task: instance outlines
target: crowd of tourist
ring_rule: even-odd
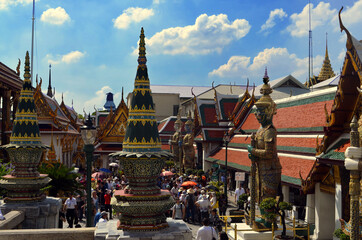
[[[196,239],[204,239],[202,236],[206,235],[215,236],[219,235],[219,238],[215,237],[215,239],[227,239],[227,235],[222,230],[222,220],[218,217],[226,215],[227,205],[227,199],[225,194],[216,186],[210,184],[210,179],[208,174],[197,176],[184,174],[180,175],[176,173],[171,172],[165,176],[160,176],[157,180],[157,185],[163,190],[168,190],[175,200],[175,204],[166,214],[167,216],[177,220],[182,220],[191,224],[196,224],[201,226],[198,232]],[[92,213],[94,220],[94,226],[99,222],[106,221],[113,218],[114,213],[112,211],[111,199],[115,190],[126,189],[128,185],[128,180],[124,175],[116,176],[106,176],[104,173],[92,178],[92,204],[93,206]],[[71,195],[65,200],[63,211],[60,215],[60,219],[68,222],[68,227],[71,228],[81,222],[86,214],[86,191],[76,196]],[[235,201],[242,194],[246,192],[240,186],[235,193]],[[85,175],[77,180],[81,182],[85,180]]]

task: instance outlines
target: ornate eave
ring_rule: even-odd
[[[98,130],[96,142],[98,143],[103,142],[123,142],[125,134],[127,124],[128,116],[128,108],[124,101],[123,96],[122,99],[116,110],[114,112],[111,110],[107,117],[100,127],[100,129]]]
[[[59,105],[61,109],[69,120],[70,120],[71,125],[78,131],[80,130],[80,126],[81,126],[80,122],[78,121],[78,117],[73,118],[71,113],[69,111],[63,100],[62,101],[60,105]]]
[[[54,124],[59,130],[68,131],[68,125],[70,124],[70,120],[68,119],[63,119],[68,123],[66,124],[62,124],[57,115],[57,112],[52,110],[47,101],[44,94],[42,93],[41,88],[42,80],[40,80],[40,82],[36,87],[34,90],[34,99],[38,114],[38,119],[51,119]]]
[[[360,56],[356,49],[356,44],[362,46],[360,42],[354,38],[344,26],[341,20],[340,14],[343,8],[339,12],[339,16],[341,31],[345,31],[347,35],[347,41],[346,45],[347,49],[340,80],[337,89],[330,116],[327,112],[327,123],[324,129],[325,134],[320,145],[317,146],[317,155],[325,152],[328,148],[342,133],[346,133],[350,131],[349,123],[351,122],[353,116],[358,110],[360,101],[359,96],[360,95],[357,89],[361,86],[362,80],[362,73],[360,70],[362,67]]]

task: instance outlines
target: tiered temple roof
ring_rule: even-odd
[[[123,88],[122,91],[122,98],[117,108],[113,112],[113,108],[111,108],[109,113],[102,123],[99,126],[97,133],[95,152],[101,154],[109,154],[109,153],[122,150],[122,143],[124,139],[127,124],[128,114],[128,108],[124,100],[123,95]]]
[[[316,84],[320,83],[335,76],[335,74],[332,68],[329,57],[328,53],[328,49],[327,40],[326,38],[326,44],[325,59],[324,59],[322,67],[318,76],[315,76],[313,77],[308,81],[304,84],[308,87],[311,87]]]

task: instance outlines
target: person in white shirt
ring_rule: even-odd
[[[238,189],[236,189],[235,194],[235,201],[237,204],[237,200],[238,202],[240,196],[245,193],[245,191],[243,187],[242,188],[242,184],[241,183]]]
[[[186,208],[183,203],[181,203],[179,198],[176,198],[176,203],[172,208],[172,218],[175,219],[184,219],[185,217],[185,210]]]
[[[217,234],[214,228],[209,226],[209,220],[208,218],[204,218],[202,222],[203,224],[203,226],[197,231],[196,240],[212,240],[212,238],[218,239]]]
[[[108,213],[105,211],[104,210],[101,214],[101,217],[99,221],[97,222],[107,222],[108,220]]]
[[[209,211],[211,208],[211,204],[209,200],[206,196],[207,195],[203,194],[201,199],[196,202],[196,204],[199,208],[200,210],[201,220],[205,218],[209,218]]]
[[[73,228],[73,224],[76,217],[76,208],[77,204],[76,200],[71,193],[69,196],[69,198],[67,198],[64,204],[63,210],[65,211],[66,209],[66,218],[69,226],[67,227],[69,228]]]

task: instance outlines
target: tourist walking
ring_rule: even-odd
[[[196,202],[196,204],[199,208],[200,212],[199,219],[199,222],[201,222],[200,220],[202,219],[209,218],[209,211],[211,208],[211,204],[206,194],[202,194],[202,195],[201,199]]]
[[[175,219],[184,219],[185,217],[185,207],[183,203],[181,202],[179,198],[176,198],[176,203],[172,208],[172,218]]]
[[[227,207],[227,203],[226,200],[227,202],[226,195],[224,194],[222,194],[219,199],[219,213],[221,216],[225,216],[226,214]]]
[[[108,218],[112,219],[112,207],[110,203],[111,203],[111,190],[107,190],[105,196],[104,194],[105,206],[105,211],[108,212],[109,212],[109,216],[111,216]]]
[[[217,239],[218,237],[216,232],[214,228],[209,226],[209,220],[208,218],[204,218],[202,222],[203,226],[197,231],[196,240],[208,240]]]
[[[235,190],[235,203],[237,203],[237,200],[238,202],[240,196],[245,193],[245,190],[242,186],[242,184],[240,184],[238,189]]]
[[[69,196],[69,198],[67,198],[64,204],[64,206],[63,210],[66,211],[66,218],[69,226],[67,227],[69,228],[73,228],[74,221],[76,218],[76,208],[77,204],[76,200],[71,193]]]
[[[193,224],[195,223],[195,203],[194,190],[191,188],[187,190],[187,193],[185,201],[186,203],[186,221],[190,222],[190,218]]]

